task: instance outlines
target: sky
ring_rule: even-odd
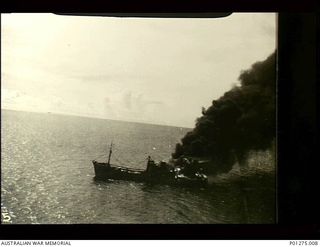
[[[241,71],[250,68],[253,63],[266,59],[276,48],[276,13],[235,13],[225,18],[205,18],[201,19],[183,18],[130,18],[65,16],[50,14],[1,14],[1,108],[6,109],[39,112],[47,112],[137,122],[186,127],[194,127],[196,118],[200,116],[202,107],[209,107],[212,101],[220,97],[238,83],[238,78]]]

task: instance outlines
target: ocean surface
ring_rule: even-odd
[[[114,143],[113,155],[110,163],[145,169],[147,155],[157,160],[170,158],[175,146],[188,130],[184,128],[135,123],[44,113],[35,113],[1,110],[1,200],[2,212],[8,212],[11,224],[61,224],[94,223],[209,223],[216,224],[249,223],[275,223],[275,191],[273,182],[265,182],[242,190],[238,184],[225,179],[206,189],[173,187],[162,185],[149,185],[142,183],[123,181],[115,181],[99,182],[95,181],[91,160],[106,161],[110,142]]]

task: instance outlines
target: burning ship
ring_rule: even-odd
[[[113,145],[111,143],[107,162],[99,162],[95,160],[92,161],[94,167],[95,175],[95,179],[100,180],[123,180],[149,183],[158,184],[181,185],[185,185],[186,186],[191,185],[204,186],[208,184],[207,176],[198,169],[195,169],[191,161],[186,158],[182,160],[169,162],[159,161],[161,162],[155,162],[149,155],[147,158],[147,165],[145,170],[141,169],[130,168],[122,166],[116,165],[112,165],[110,162],[112,154],[112,149]]]

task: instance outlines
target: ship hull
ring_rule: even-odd
[[[183,177],[177,176],[174,172],[151,174],[145,171],[121,167],[116,166],[112,167],[106,163],[100,163],[93,160],[93,164],[95,173],[95,179],[100,180],[109,180],[107,179],[129,181],[142,182],[156,184],[164,184],[182,186],[200,186],[202,187],[207,185],[207,180],[199,179],[191,179],[187,177]]]
[[[103,163],[94,163],[95,177],[97,179],[103,180],[108,179],[121,180],[125,180],[141,182],[145,181],[146,177],[145,172],[143,171],[136,171],[129,169],[118,167],[110,167]]]

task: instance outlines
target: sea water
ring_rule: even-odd
[[[61,224],[94,223],[210,223],[214,224],[233,223],[274,223],[275,219],[274,188],[272,183],[266,184],[243,191],[237,183],[226,182],[206,188],[189,188],[155,185],[126,181],[95,181],[92,160],[106,161],[111,141],[114,145],[111,161],[113,165],[122,165],[135,168],[145,169],[148,154],[155,160],[167,160],[174,150],[175,144],[190,130],[185,128],[136,123],[44,113],[36,113],[2,110],[1,115],[1,199],[2,211],[6,210],[12,224]]]

